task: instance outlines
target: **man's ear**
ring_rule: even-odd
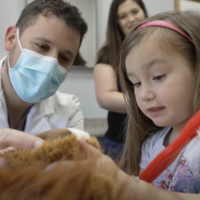
[[[15,39],[17,36],[16,37],[17,31],[17,27],[12,25],[13,26],[9,26],[6,32],[4,42],[4,47],[6,51],[10,51],[12,49]]]

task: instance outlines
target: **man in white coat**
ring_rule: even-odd
[[[75,57],[81,44],[83,37],[87,30],[87,26],[76,7],[73,6],[61,0],[36,0],[26,6],[21,15],[16,25],[8,28],[5,35],[4,48],[8,51],[8,55],[0,61],[0,123],[0,131],[10,128],[9,133],[19,130],[32,135],[56,128],[72,128],[83,129],[83,118],[78,98],[72,95],[64,94],[57,92],[58,86],[63,82],[71,68]]]

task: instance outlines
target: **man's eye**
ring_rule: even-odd
[[[155,76],[153,79],[153,80],[158,81],[162,80],[165,76],[166,75],[158,75],[160,76]]]
[[[64,62],[69,62],[71,61],[67,58],[69,57],[64,56],[60,56],[61,61]]]
[[[40,49],[44,50],[48,50],[48,47],[45,45],[40,44],[36,44]]]

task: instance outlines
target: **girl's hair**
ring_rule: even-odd
[[[194,114],[200,107],[200,94],[199,96],[200,78],[199,74],[200,68],[200,28],[199,24],[200,20],[200,14],[193,11],[173,11],[159,14],[145,20],[144,20],[137,25],[129,36],[125,40],[122,46],[120,57],[120,67],[119,71],[122,88],[127,106],[128,114],[129,115],[125,146],[124,153],[123,157],[127,159],[127,169],[130,174],[138,175],[140,167],[139,167],[141,159],[141,148],[144,141],[152,135],[156,133],[157,131],[162,129],[161,127],[157,127],[149,118],[144,115],[137,105],[132,84],[127,76],[125,62],[128,55],[133,48],[137,48],[137,46],[148,42],[148,39],[153,39],[159,46],[162,50],[169,53],[180,54],[186,58],[190,66],[188,67],[192,67],[194,71],[194,78],[196,81],[196,89],[194,93],[193,103],[192,108]],[[148,27],[137,29],[140,25],[152,20],[160,20],[167,21],[171,23],[181,30],[186,34],[193,40],[194,44],[185,37],[178,33],[172,30],[162,27]],[[154,48],[152,45],[152,50]]]
[[[119,53],[122,43],[122,42],[125,36],[124,35],[121,31],[118,25],[118,20],[117,11],[120,4],[126,1],[127,0],[113,0],[110,8],[108,20],[107,29],[106,40],[105,44],[99,51],[97,56],[97,60],[101,60],[101,62],[110,64],[115,70],[117,74],[118,71],[119,61],[118,59],[119,57]],[[146,18],[148,16],[145,5],[144,4],[142,1],[143,0],[132,0],[135,2],[140,6],[144,13]]]

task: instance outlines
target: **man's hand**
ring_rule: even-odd
[[[5,151],[12,150],[18,148],[34,149],[40,146],[43,142],[43,140],[42,139],[32,135],[30,135],[26,133],[12,129],[4,129],[0,130],[0,167],[8,165],[5,159],[2,156]]]

